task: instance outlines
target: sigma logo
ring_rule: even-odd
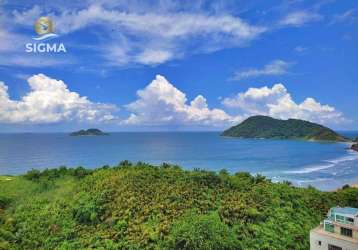
[[[42,42],[30,43],[26,43],[25,47],[25,51],[29,53],[51,53],[49,52],[58,53],[65,53],[67,52],[64,44],[62,43],[52,43],[44,42],[55,38],[59,37],[58,36],[54,31],[54,26],[52,20],[48,17],[40,17],[35,23],[35,32],[36,32],[38,36],[36,37],[31,38],[36,41],[40,41]]]

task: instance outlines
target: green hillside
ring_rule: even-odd
[[[330,207],[338,205],[358,207],[358,189],[349,187],[335,192],[321,192],[313,188],[306,189],[293,187],[288,183],[273,183],[261,176],[254,177],[246,173],[230,175],[224,170],[217,174],[200,170],[186,171],[178,167],[164,164],[158,168],[141,163],[132,166],[129,162],[124,162],[113,168],[105,167],[92,171],[82,168],[72,169],[62,168],[40,172],[33,170],[23,176],[11,177],[0,177],[0,249],[200,249],[204,250],[217,249],[309,249],[309,230],[319,224]]]
[[[282,120],[276,119],[266,116],[252,116],[244,121],[238,125],[230,128],[222,133],[223,136],[237,137],[248,138],[262,138],[285,139],[298,139],[315,140],[338,141],[345,141],[345,138],[332,130],[328,128],[318,124],[307,121],[295,119]]]

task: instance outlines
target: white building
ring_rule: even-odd
[[[311,230],[310,235],[310,250],[358,250],[358,208],[346,207],[343,208],[339,207],[334,207],[329,210],[327,217],[318,227]]]

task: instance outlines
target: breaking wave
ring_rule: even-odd
[[[326,169],[334,167],[340,163],[349,161],[353,161],[358,160],[358,153],[352,151],[348,151],[348,156],[345,156],[330,160],[325,160],[323,164],[314,165],[308,166],[298,170],[286,171],[283,172],[286,174],[305,174],[315,172]]]

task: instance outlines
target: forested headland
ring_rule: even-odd
[[[132,164],[126,160],[115,167],[106,166],[93,170],[82,168],[69,168],[63,167],[41,171],[33,170],[21,176],[0,176],[0,249],[206,249],[309,249],[309,230],[318,225],[325,216],[329,208],[335,206],[347,206],[358,207],[358,189],[347,186],[334,192],[323,192],[311,187],[307,188],[294,187],[289,182],[275,183],[260,175],[254,176],[244,173],[229,174],[225,169],[218,173],[200,170],[187,170],[167,164],[153,166],[143,163]]]

